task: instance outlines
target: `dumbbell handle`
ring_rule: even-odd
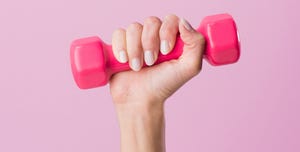
[[[107,44],[103,43],[104,45],[102,46],[104,46],[103,50],[106,54],[105,53],[106,59],[107,59],[106,64],[108,75],[112,75],[112,74],[128,70],[130,70],[130,67],[128,63],[120,63],[115,57],[112,50],[112,46]],[[175,45],[173,49],[169,54],[165,55],[164,55],[160,53],[159,52],[157,60],[154,64],[154,65],[167,61],[174,59],[178,59],[181,55],[183,51],[183,42],[180,37],[181,36],[177,36],[176,44]],[[144,63],[143,66],[144,67],[148,66]]]

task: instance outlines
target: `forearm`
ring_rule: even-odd
[[[121,136],[121,152],[165,152],[164,128],[164,119],[163,102],[153,102],[147,105],[141,105],[138,103],[134,103],[129,105],[127,104],[116,105],[116,108],[118,116],[120,128]]]

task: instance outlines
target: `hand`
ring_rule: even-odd
[[[127,71],[115,74],[110,81],[110,88],[118,116],[121,133],[121,152],[165,152],[164,129],[164,118],[163,105],[164,101],[186,82],[199,73],[202,65],[202,56],[205,42],[203,36],[194,30],[187,21],[180,19],[174,15],[169,15],[162,21],[156,17],[150,17],[145,20],[143,25],[136,23],[129,25],[127,29],[118,29],[113,34],[112,42],[113,52],[118,61],[122,63],[128,62],[133,71]],[[165,62],[158,65],[152,66],[157,59],[159,51],[165,55],[173,49],[178,31],[184,43],[183,54],[179,59]],[[141,69],[144,60],[148,67]]]
[[[145,20],[143,25],[136,23],[129,25],[127,29],[118,29],[113,33],[112,44],[114,54],[118,61],[124,63],[129,61],[129,64],[133,71],[122,72],[114,75],[110,82],[111,93],[114,101],[118,104],[120,103],[137,102],[144,101],[151,102],[160,102],[164,101],[186,82],[200,72],[202,64],[202,55],[204,48],[204,40],[203,36],[194,30],[186,20],[180,19],[174,15],[167,15],[163,21],[156,17],[150,17]],[[168,54],[173,49],[178,31],[184,43],[183,54],[179,59],[165,62],[158,65],[152,66],[157,59],[159,51],[163,54]],[[141,69],[144,60],[149,67]]]

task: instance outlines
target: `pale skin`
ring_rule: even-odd
[[[147,17],[142,25],[136,22],[131,24],[125,29],[118,29],[113,32],[112,40],[113,52],[117,60],[122,63],[128,62],[132,70],[115,74],[110,81],[110,89],[119,121],[121,136],[121,152],[165,152],[164,117],[164,102],[178,89],[189,80],[195,76],[201,71],[202,63],[202,58],[205,42],[203,36],[194,30],[186,20],[180,18],[175,15],[168,15],[162,20],[156,17]],[[176,37],[179,32],[184,43],[183,54],[179,59],[168,61],[157,65],[153,65],[157,59],[159,51],[163,54],[168,54],[174,48]],[[148,67],[141,68],[144,61]]]

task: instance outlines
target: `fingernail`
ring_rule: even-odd
[[[194,30],[192,26],[190,25],[191,24],[184,19],[182,17],[180,20],[181,22],[188,31],[193,31]]]
[[[146,52],[145,50],[144,57],[145,63],[149,66],[153,65],[154,63],[154,56],[152,51],[148,50]]]
[[[141,68],[141,64],[139,59],[138,58],[134,58],[133,60],[132,58],[131,64],[132,70],[137,71],[139,71]]]
[[[127,62],[127,58],[126,53],[125,51],[120,51],[119,54],[119,59],[121,63],[126,63]]]
[[[164,40],[162,42],[161,40],[160,49],[161,53],[164,55],[168,54],[169,52],[169,45],[168,41]]]

